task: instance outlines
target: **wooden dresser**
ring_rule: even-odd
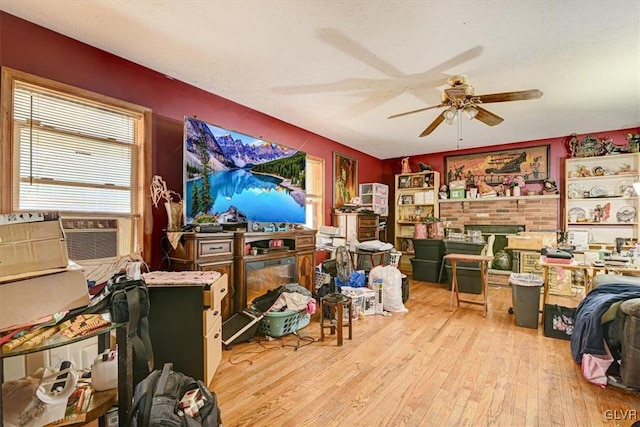
[[[248,264],[263,262],[267,265],[284,258],[294,258],[295,271],[291,278],[309,290],[314,292],[315,244],[315,230],[299,229],[279,232],[247,232],[243,231],[210,233],[182,233],[176,246],[167,250],[168,269],[174,271],[217,271],[228,276],[228,298],[222,299],[220,308],[223,321],[247,307],[246,270]],[[280,242],[283,246],[272,251],[270,247],[271,242]],[[255,255],[251,254],[251,248],[261,251]]]
[[[349,213],[333,213],[333,226],[338,227],[340,231],[340,237],[345,238],[347,242],[351,241],[354,237],[360,242],[379,239],[378,234],[379,216],[375,214]]]
[[[220,309],[223,320],[227,320],[234,313],[233,302],[235,292],[234,279],[234,232],[222,232],[218,233],[182,233],[176,248],[171,247],[168,253],[168,269],[174,271],[215,271],[228,276],[228,288],[229,298],[222,299]]]

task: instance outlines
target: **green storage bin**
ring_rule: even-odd
[[[450,240],[444,239],[445,253],[448,254],[466,254],[481,255],[486,243],[477,243],[462,241]],[[477,262],[457,262],[457,267],[474,268],[479,270],[479,266]],[[445,260],[445,266],[450,266],[450,261]]]
[[[413,241],[415,253],[414,258],[421,260],[437,261],[441,261],[443,257],[445,252],[445,248],[443,239],[415,239],[414,237]]]
[[[482,288],[481,275],[479,267],[476,268],[464,267],[459,266],[463,263],[458,262],[456,265],[457,283],[459,292],[474,294],[482,294]],[[450,290],[452,286],[452,277],[453,277],[451,265],[445,265],[449,287]],[[477,266],[479,264],[473,263]]]
[[[441,282],[440,274],[442,266],[442,261],[438,261],[422,260],[413,258],[411,259],[413,274],[413,279],[416,280],[437,283]]]

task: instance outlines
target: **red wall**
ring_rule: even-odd
[[[9,67],[147,107],[153,110],[152,138],[153,142],[153,173],[163,176],[170,188],[182,194],[182,166],[183,122],[184,116],[195,116],[205,121],[305,151],[311,155],[325,159],[326,191],[325,216],[327,224],[331,221],[332,187],[332,166],[333,150],[358,159],[358,172],[359,182],[379,182],[382,161],[373,157],[228,100],[178,81],[170,79],[159,73],[0,11],[0,65]],[[152,268],[159,268],[162,255],[159,251],[162,229],[166,224],[166,213],[159,209],[153,211],[154,219],[153,243],[156,249],[152,251]]]

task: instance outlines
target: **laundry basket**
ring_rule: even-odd
[[[316,289],[320,288],[323,284],[329,284],[331,281],[331,275],[328,273],[321,272],[316,270],[315,273],[315,285]]]
[[[287,310],[279,312],[269,312],[264,314],[264,318],[260,322],[258,326],[258,332],[273,337],[280,337],[294,332],[306,326],[310,323],[310,318],[311,316],[306,309],[301,311],[297,311]]]

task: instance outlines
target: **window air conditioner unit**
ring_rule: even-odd
[[[68,255],[69,259],[76,261],[109,258],[118,257],[118,219],[74,218],[63,218],[61,221],[65,232]]]

